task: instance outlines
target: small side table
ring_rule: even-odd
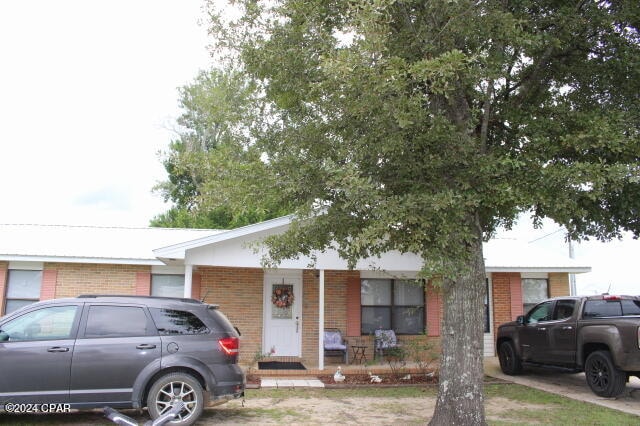
[[[353,363],[357,361],[358,363],[362,363],[362,361],[367,362],[366,352],[367,346],[365,345],[353,345],[351,346],[353,354],[352,358],[351,363]]]

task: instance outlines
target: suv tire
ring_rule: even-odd
[[[595,394],[602,397],[614,397],[619,395],[624,391],[626,384],[626,373],[615,367],[612,360],[609,351],[593,351],[587,358],[585,364],[585,374],[588,385]]]
[[[160,377],[154,382],[149,391],[147,399],[147,405],[149,414],[154,420],[171,408],[173,402],[182,400],[185,405],[185,409],[181,412],[177,418],[168,424],[185,426],[193,424],[199,418],[203,411],[204,407],[204,401],[203,388],[199,381],[191,375],[177,372],[179,373],[170,373]]]
[[[504,341],[499,347],[498,353],[500,365],[502,372],[508,375],[518,375],[522,373],[522,366],[521,361],[518,356],[515,349],[514,345],[512,341]]]

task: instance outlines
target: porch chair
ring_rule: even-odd
[[[391,355],[398,354],[402,344],[398,339],[394,331],[390,329],[385,330],[383,329],[376,329],[375,332],[375,342],[374,346],[375,350],[375,357],[381,358],[383,356],[388,354]]]
[[[323,342],[324,348],[324,356],[341,356],[343,359],[345,364],[348,363],[348,342],[343,338],[340,330],[336,328],[328,328],[324,330]]]

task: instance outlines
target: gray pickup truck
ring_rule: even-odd
[[[622,393],[630,376],[640,377],[640,297],[600,295],[585,297],[562,297],[543,301],[532,308],[527,314],[499,327],[496,346],[502,371],[509,375],[516,375],[522,372],[523,364],[558,367],[585,372],[587,384],[597,396],[612,397]]]

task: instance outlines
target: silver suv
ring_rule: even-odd
[[[82,409],[109,406],[119,408],[146,408],[153,419],[170,410],[174,403],[182,401],[184,408],[173,424],[189,425],[195,422],[207,404],[215,405],[243,396],[246,378],[237,363],[239,352],[239,334],[226,317],[216,306],[189,299],[134,296],[108,296],[84,295],[76,298],[60,299],[36,303],[0,319],[0,408],[5,409],[10,404],[47,404]]]

